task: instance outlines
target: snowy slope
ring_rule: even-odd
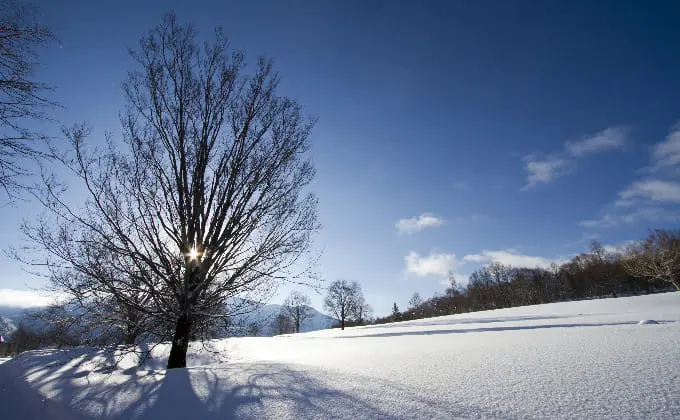
[[[663,419],[680,418],[680,292],[648,296],[551,304],[451,316],[375,326],[319,331],[288,336],[231,338],[208,343],[206,348],[192,344],[188,369],[162,370],[168,347],[158,345],[140,369],[133,366],[134,357],[124,356],[116,369],[108,368],[115,359],[115,354],[87,349],[34,351],[0,365],[0,399],[9,418],[114,418],[118,419],[331,418],[551,418],[648,418]]]

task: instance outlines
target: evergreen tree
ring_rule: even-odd
[[[398,307],[396,302],[394,302],[392,312],[392,320],[395,321],[399,321],[401,318],[401,314]]]

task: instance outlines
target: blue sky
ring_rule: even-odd
[[[466,274],[492,260],[515,264],[544,265],[584,251],[593,237],[612,246],[643,237],[650,227],[677,227],[680,219],[680,127],[675,125],[680,121],[680,2],[655,1],[653,7],[642,2],[570,1],[391,2],[387,1],[299,2],[105,2],[46,1],[41,4],[44,19],[61,41],[44,52],[38,76],[56,88],[52,96],[66,107],[56,115],[64,123],[86,121],[95,128],[94,138],[119,130],[118,113],[124,107],[120,84],[134,64],[126,53],[168,10],[175,10],[180,20],[191,21],[206,38],[214,26],[221,25],[235,47],[246,51],[252,61],[261,53],[274,58],[282,79],[281,92],[296,97],[319,121],[313,133],[313,155],[318,174],[313,186],[320,199],[320,217],[323,228],[315,243],[323,253],[317,269],[328,281],[340,278],[360,281],[377,314],[387,314],[394,300],[403,308],[415,290],[427,297],[444,290],[445,273],[450,269],[464,280]],[[0,208],[4,223],[1,246],[5,248],[19,241],[18,224],[39,211],[31,202]],[[23,289],[42,286],[44,280],[24,274],[18,264],[6,258],[0,288]],[[313,301],[320,308],[321,296],[314,296]]]

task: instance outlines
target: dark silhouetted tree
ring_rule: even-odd
[[[394,302],[392,310],[392,316],[391,314],[392,320],[393,322],[401,320],[401,312],[400,312],[396,302]]]
[[[47,157],[46,148],[41,147],[40,142],[46,140],[45,136],[28,128],[28,121],[44,120],[48,118],[46,110],[55,104],[44,96],[49,87],[33,78],[39,50],[53,40],[53,36],[47,27],[37,21],[38,12],[34,6],[11,0],[0,0],[0,187],[11,198],[22,185],[19,178],[30,173],[25,167],[25,159]]]
[[[326,311],[337,319],[340,324],[342,330],[344,330],[346,322],[356,316],[358,305],[365,304],[360,286],[357,281],[350,282],[343,280],[337,280],[331,284],[328,289],[328,293],[324,301],[324,307]]]
[[[294,332],[294,325],[292,320],[287,314],[283,313],[279,313],[272,322],[272,326],[271,327],[272,331],[272,335],[279,335],[288,334]]]
[[[417,309],[422,305],[423,301],[423,300],[418,292],[415,292],[412,296],[408,303],[409,305],[409,309]]]
[[[311,245],[311,235],[318,229],[315,195],[304,192],[316,173],[307,155],[312,125],[296,101],[276,94],[279,78],[270,61],[262,57],[253,68],[253,75],[245,74],[243,53],[230,53],[227,41],[218,29],[212,42],[199,43],[192,25],[181,25],[171,13],[131,53],[138,64],[123,87],[128,106],[123,118],[123,143],[109,137],[105,150],[87,146],[88,128],[79,125],[65,131],[72,148],[58,159],[83,183],[89,196],[84,205],[70,206],[61,195],[63,186],[47,175],[39,197],[50,215],[37,228],[42,236],[55,237],[63,231],[76,230],[76,238],[106,249],[118,263],[107,267],[117,274],[95,278],[107,290],[166,328],[171,345],[167,368],[185,367],[188,345],[196,330],[229,315],[223,310],[231,298],[243,292],[266,291],[296,275],[292,271]],[[124,297],[140,293],[150,295],[142,304]]]

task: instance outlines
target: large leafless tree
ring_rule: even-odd
[[[71,207],[61,193],[61,186],[50,176],[44,176],[45,186],[40,197],[56,223],[40,222],[35,235],[53,240],[63,231],[83,246],[105,251],[116,263],[107,265],[112,275],[92,276],[98,285],[135,310],[171,326],[172,344],[167,368],[185,367],[189,341],[197,327],[218,316],[228,299],[240,293],[270,288],[278,281],[288,278],[309,248],[312,234],[318,229],[315,196],[306,190],[315,173],[307,154],[313,121],[306,117],[297,101],[276,94],[279,79],[270,61],[260,58],[250,75],[244,72],[244,54],[231,51],[220,29],[215,32],[214,41],[199,45],[192,25],[181,25],[171,13],[130,52],[138,64],[123,86],[128,105],[123,117],[123,143],[109,137],[104,148],[90,147],[86,141],[90,132],[80,125],[66,130],[72,152],[59,158],[86,187],[89,198],[82,208]],[[128,296],[148,295],[142,303]],[[51,256],[62,262],[59,255],[52,251]]]
[[[293,322],[296,334],[300,332],[301,327],[305,320],[309,319],[312,313],[311,302],[308,296],[298,291],[292,291],[283,303],[283,309]]]
[[[350,282],[345,280],[337,280],[329,286],[327,295],[324,301],[324,307],[328,313],[335,317],[340,323],[341,329],[344,330],[346,322],[356,318],[357,313],[360,311],[363,313],[365,301],[359,283],[355,281]]]
[[[25,159],[46,156],[45,150],[38,143],[46,137],[31,128],[31,121],[43,120],[47,118],[46,109],[55,104],[44,96],[48,88],[45,84],[36,80],[34,74],[37,63],[38,51],[52,40],[53,36],[47,27],[37,21],[37,9],[33,6],[12,0],[0,0],[0,188],[11,198],[21,184],[18,178],[27,174]]]
[[[645,240],[638,243],[634,244],[628,248],[622,262],[625,268],[631,275],[653,281],[660,281],[668,283],[680,291],[680,230],[664,230],[658,229],[651,232]]]

